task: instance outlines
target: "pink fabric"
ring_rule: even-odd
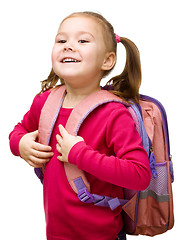
[[[150,172],[147,155],[144,149],[140,138],[135,128],[135,125],[130,114],[122,104],[118,103],[108,103],[98,108],[90,114],[82,126],[79,131],[79,135],[83,137],[86,142],[81,142],[75,145],[70,152],[69,157],[69,162],[77,165],[80,169],[84,170],[91,185],[91,192],[96,194],[114,197],[123,198],[123,187],[139,190],[143,190],[149,185],[150,177]],[[121,206],[112,212],[109,208],[97,207],[92,204],[81,203],[70,186],[65,175],[63,164],[57,160],[56,141],[56,134],[59,133],[58,128],[59,124],[65,125],[72,109],[62,109],[61,109],[55,126],[50,143],[54,152],[54,156],[45,168],[44,185],[44,205],[47,227],[47,240],[61,240],[81,239],[92,240],[96,239],[105,240],[113,240],[122,227]],[[20,139],[25,133],[36,130],[38,127],[40,112],[49,92],[46,92],[39,96],[36,96],[30,110],[24,117],[23,121],[16,126],[10,135],[10,144],[12,152],[16,155],[19,155],[18,145]]]

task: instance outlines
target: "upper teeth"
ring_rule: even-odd
[[[65,59],[64,58],[62,62],[64,63],[65,62],[78,62],[78,60],[70,58],[66,58]]]

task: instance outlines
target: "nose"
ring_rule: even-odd
[[[64,51],[74,51],[74,49],[73,45],[67,42],[64,46]]]
[[[64,47],[64,50],[67,51],[73,51],[73,48],[71,47]]]

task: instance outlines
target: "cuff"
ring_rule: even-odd
[[[25,134],[21,134],[19,135],[15,137],[14,136],[13,142],[11,139],[10,142],[10,148],[12,153],[16,156],[20,156],[21,158],[19,150],[19,143],[21,139]]]
[[[71,149],[68,156],[68,162],[75,165],[78,165],[77,160],[78,162],[78,156],[80,152],[83,148],[87,147],[86,143],[83,141],[79,141],[81,142],[76,143]]]

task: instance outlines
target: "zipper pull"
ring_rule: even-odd
[[[150,158],[149,156],[150,164],[151,172],[154,178],[156,179],[158,176],[158,175],[157,171],[155,167],[155,157],[152,146],[151,145],[150,152]]]

